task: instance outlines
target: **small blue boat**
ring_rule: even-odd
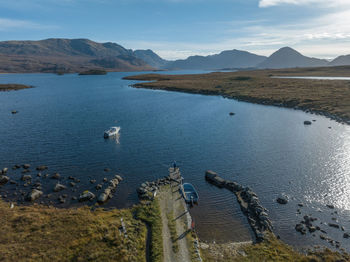
[[[184,183],[182,186],[182,190],[183,196],[187,204],[188,203],[192,204],[197,204],[199,199],[198,193],[197,192],[192,184],[188,183]]]

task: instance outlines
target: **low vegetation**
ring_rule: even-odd
[[[159,202],[157,198],[152,201],[144,203],[136,207],[136,218],[140,219],[149,225],[151,231],[150,250],[150,260],[153,262],[163,262],[163,246],[162,229],[161,214]]]
[[[0,84],[0,91],[6,91],[19,90],[28,88],[32,88],[32,86],[25,85],[19,84]]]
[[[344,253],[334,252],[328,249],[317,251],[311,251],[307,254],[303,254],[296,251],[275,237],[271,235],[269,239],[254,245],[250,244],[239,246],[235,248],[225,244],[216,244],[215,246],[200,250],[201,251],[204,262],[252,262],[269,261],[292,262],[321,262],[350,261],[350,256]]]
[[[10,204],[0,200],[0,221],[1,225],[0,230],[0,261],[146,261],[145,257],[146,249],[146,227],[143,222],[133,217],[134,210],[143,209],[140,207],[130,209],[105,211],[98,209],[92,211],[87,207],[75,209],[60,209],[38,205],[28,206],[15,206],[10,209]],[[126,230],[126,235],[120,230],[122,217]]]
[[[177,241],[177,234],[176,225],[173,212],[169,212],[168,214],[167,212],[168,227],[170,232],[172,243],[172,247],[174,252],[177,253],[179,249],[179,247]]]
[[[337,117],[340,119],[350,121],[350,81],[330,80],[289,79],[273,78],[275,76],[350,76],[350,67],[321,67],[319,68],[306,68],[275,70],[240,71],[236,72],[217,72],[205,74],[193,75],[172,75],[150,74],[127,77],[124,79],[150,81],[151,82],[136,83],[133,87],[156,89],[213,95],[221,95],[239,100],[262,104],[275,105],[306,110],[310,110]]]

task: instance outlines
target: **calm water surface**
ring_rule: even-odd
[[[125,177],[113,199],[107,203],[107,207],[127,207],[137,202],[136,187],[146,180],[154,180],[167,174],[167,169],[173,160],[177,160],[186,181],[195,184],[200,196],[200,205],[191,210],[201,239],[211,241],[249,240],[251,233],[233,194],[207,184],[204,179],[204,171],[211,168],[224,177],[250,187],[257,193],[263,205],[269,209],[275,232],[285,241],[296,246],[305,246],[305,243],[322,244],[318,233],[301,236],[293,229],[306,213],[318,217],[316,224],[327,231],[328,235],[342,243],[342,247],[349,248],[350,242],[342,238],[343,232],[323,224],[334,222],[331,218],[336,218],[346,231],[350,231],[350,127],[331,121],[326,118],[288,109],[244,103],[219,97],[130,88],[133,82],[120,79],[133,73],[110,73],[105,76],[79,76],[74,74],[61,76],[49,74],[16,74],[0,75],[0,83],[21,83],[36,86],[31,89],[0,93],[0,146],[0,167],[29,163],[33,166],[44,164],[49,166],[49,173],[58,172],[65,177],[72,175],[82,180],[75,195],[86,189],[96,192],[89,180],[95,178],[100,183],[104,177],[111,177],[117,172]],[[122,126],[119,141],[103,139],[103,130],[116,125]],[[279,205],[274,200],[283,193],[291,199],[287,205]],[[43,184],[45,193],[52,192],[54,181],[39,179]],[[0,193],[12,197],[14,185],[6,185],[0,189]],[[317,120],[310,126],[303,126],[303,120]],[[14,178],[20,178],[20,171],[8,173]],[[297,214],[298,203],[303,203],[301,214]],[[325,204],[335,204],[335,210],[328,209]],[[75,201],[67,201],[66,205],[76,205]],[[19,110],[18,114],[12,115],[10,110]],[[103,172],[106,167],[111,168],[113,172]],[[29,191],[30,187],[25,189],[20,182],[22,190]],[[237,115],[229,117],[231,110]]]

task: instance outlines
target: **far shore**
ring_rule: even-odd
[[[266,105],[271,105],[296,109],[311,113],[320,114],[342,123],[350,124],[350,81],[344,80],[317,80],[303,79],[273,78],[273,76],[317,76],[350,77],[350,66],[343,66],[341,67],[296,68],[292,69],[263,70],[228,72],[216,72],[204,74],[180,75],[148,74],[138,75],[125,77],[126,80],[139,80],[148,82],[137,83],[132,86],[136,88],[144,88],[184,92],[209,95],[217,95],[242,101]]]

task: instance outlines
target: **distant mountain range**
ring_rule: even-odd
[[[99,43],[86,39],[49,39],[37,41],[6,41],[0,42],[0,72],[79,72],[91,69],[103,69],[109,71],[142,71],[159,69],[164,70],[211,70],[234,69],[266,69],[304,67],[339,66],[346,65],[350,65],[350,55],[340,56],[332,61],[322,59],[306,57],[290,47],[283,47],[268,57],[258,55],[244,51],[236,50],[230,50],[224,51],[218,54],[206,56],[191,56],[186,59],[171,61],[163,59],[151,50],[135,50],[127,49],[115,43]]]
[[[113,43],[98,43],[85,39],[48,39],[39,41],[8,41],[0,42],[0,72],[78,72],[90,69],[103,69],[113,71],[140,71],[153,69],[147,63],[135,56],[132,50],[128,50],[117,44]]]

